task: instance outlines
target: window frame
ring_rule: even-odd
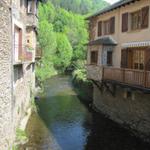
[[[107,51],[107,59],[107,66],[112,66],[113,64],[113,51]],[[108,54],[112,54],[110,55],[108,55]]]
[[[92,50],[94,51],[90,51],[90,64],[95,65],[99,64],[98,63],[98,50]],[[93,56],[93,54],[94,54],[94,55]]]
[[[137,10],[137,11],[131,13],[130,15],[131,17],[130,16],[131,20],[131,25],[130,23],[131,27],[130,26],[131,30],[132,31],[141,29],[141,25],[142,15],[141,10]],[[135,23],[135,21],[136,21],[136,22]]]

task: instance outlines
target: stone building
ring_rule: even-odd
[[[15,138],[16,128],[18,128],[21,121],[23,117],[27,114],[30,103],[34,93],[35,79],[35,54],[36,46],[37,24],[38,21],[37,16],[37,6],[38,0],[1,0],[0,3],[0,67],[0,126],[0,149],[4,150],[10,148],[11,148],[13,142]]]
[[[90,40],[88,44],[87,69],[88,74],[88,78],[93,81],[94,89],[94,101],[93,103],[96,108],[107,115],[112,119],[119,123],[124,124],[133,129],[141,136],[143,135],[149,138],[150,134],[150,67],[150,0],[123,0],[125,1],[120,1],[103,10],[96,13],[87,18],[89,22],[89,28]]]

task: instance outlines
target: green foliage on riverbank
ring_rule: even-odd
[[[83,64],[82,68],[78,67],[77,63],[85,61],[86,57],[86,48],[85,44],[88,42],[88,38],[87,23],[86,23],[84,14],[90,13],[92,9],[93,10],[100,5],[99,8],[104,7],[106,3],[102,0],[96,5],[97,0],[91,1],[93,0],[58,0],[52,1],[54,0],[49,0],[45,3],[39,3],[39,19],[38,38],[39,44],[43,52],[42,59],[37,63],[36,68],[36,76],[40,82],[41,82],[50,77],[58,73],[63,73],[67,68],[71,67],[76,70],[73,74],[78,74],[78,76],[85,80],[85,68]]]

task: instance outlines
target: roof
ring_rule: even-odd
[[[87,45],[91,46],[94,45],[117,45],[117,42],[109,36],[105,37],[103,37],[89,42]]]
[[[137,1],[139,0],[120,0],[120,1],[112,5],[110,5],[110,6],[103,9],[88,17],[85,19],[91,19],[89,18],[96,17],[97,16],[105,13],[113,10],[118,8],[122,6],[124,6],[133,2]]]

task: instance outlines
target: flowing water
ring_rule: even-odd
[[[74,90],[73,86],[72,86],[70,77],[66,76],[57,76],[45,82],[45,94],[41,99],[36,101],[38,108],[38,114],[34,113],[32,115],[27,126],[27,133],[29,137],[29,142],[21,148],[24,150],[150,150],[150,146],[148,144],[144,143],[137,138],[130,134],[127,130],[123,129],[117,124],[110,120],[106,118],[101,114],[91,111],[84,105],[81,102]]]

